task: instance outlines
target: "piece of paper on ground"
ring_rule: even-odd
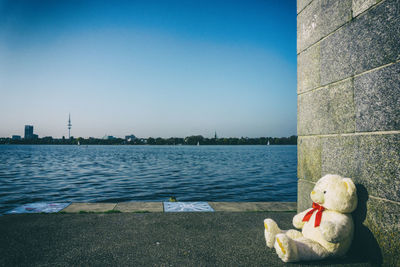
[[[206,202],[164,202],[164,212],[212,212],[214,211],[212,207]]]
[[[5,213],[8,214],[12,214],[31,213],[55,213],[60,211],[72,203],[48,203],[40,202],[38,203],[31,203],[25,204],[7,212]]]

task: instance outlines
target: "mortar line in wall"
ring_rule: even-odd
[[[353,115],[352,113],[354,120],[354,127],[353,129],[355,133],[357,130],[357,122],[356,124],[357,118],[357,108],[355,96],[355,88],[354,83],[354,79],[355,78],[351,79],[351,89],[352,95],[353,111]]]
[[[303,6],[303,9],[298,12],[300,13],[297,13],[297,16],[303,12],[313,1],[314,3],[314,0],[310,1],[304,8]]]
[[[337,31],[343,27],[347,24],[351,22],[352,19],[350,19],[350,20],[341,25],[337,28],[327,35],[323,37],[322,37],[314,43],[309,46],[301,51],[297,53],[297,57],[298,56],[302,53],[303,53],[308,50],[315,46],[316,45],[317,45],[327,38],[331,35],[332,35]]]
[[[327,35],[323,37],[322,37],[314,43],[310,45],[301,51],[297,53],[297,56],[306,51],[312,47],[318,44],[343,27],[354,19],[360,16],[361,15],[366,13],[366,11],[376,7],[386,1],[387,0],[381,0],[381,1],[375,4],[366,10],[355,17],[352,16],[352,14],[351,15],[351,19],[340,26]],[[352,12],[352,10],[351,8],[351,14]],[[303,11],[305,9],[304,7]],[[298,16],[300,13],[297,15]]]
[[[358,14],[358,15],[354,17],[353,14],[353,8],[352,11],[352,19],[354,19],[366,13],[366,11],[368,11],[374,8],[378,5],[386,1],[387,0],[381,0],[376,2],[374,2],[376,3],[372,5],[362,12]]]
[[[340,80],[329,83],[312,89],[299,93],[298,92],[298,96],[301,95],[313,92],[319,90],[323,89],[329,86],[334,85],[347,81],[347,80],[361,76],[371,72],[377,71],[381,69],[385,68],[398,63],[400,62],[400,59],[394,61],[365,71],[348,77],[344,78]]]
[[[334,137],[349,136],[353,136],[372,135],[383,135],[396,134],[400,134],[400,130],[394,130],[392,131],[382,131],[366,132],[362,132],[346,133],[342,133],[324,134],[320,134],[302,135],[298,135],[298,137],[302,138],[321,137]]]
[[[393,204],[400,205],[400,202],[387,199],[374,196],[370,195],[367,197],[372,198],[378,200],[389,202]]]
[[[328,84],[311,89],[310,90],[299,93],[298,92],[298,96],[309,93],[316,91],[321,90],[329,86],[338,84],[346,81],[350,79],[354,78],[354,76],[352,76],[336,81],[332,82]]]

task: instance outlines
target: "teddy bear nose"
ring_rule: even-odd
[[[310,195],[312,200],[317,203],[319,204],[323,204],[324,200],[324,196],[322,192],[319,192],[319,190],[315,191],[316,190],[313,190]]]

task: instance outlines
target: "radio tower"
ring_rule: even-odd
[[[70,131],[72,124],[71,125],[70,113],[69,116],[68,124],[67,127],[68,125],[69,137],[68,135],[69,138],[67,139],[70,139]]]

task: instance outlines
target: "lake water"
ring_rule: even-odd
[[[137,201],[166,201],[173,195],[180,201],[296,201],[297,191],[297,146],[71,146],[39,145],[1,145],[0,150],[0,213],[26,203],[43,201],[60,202],[114,202]]]

